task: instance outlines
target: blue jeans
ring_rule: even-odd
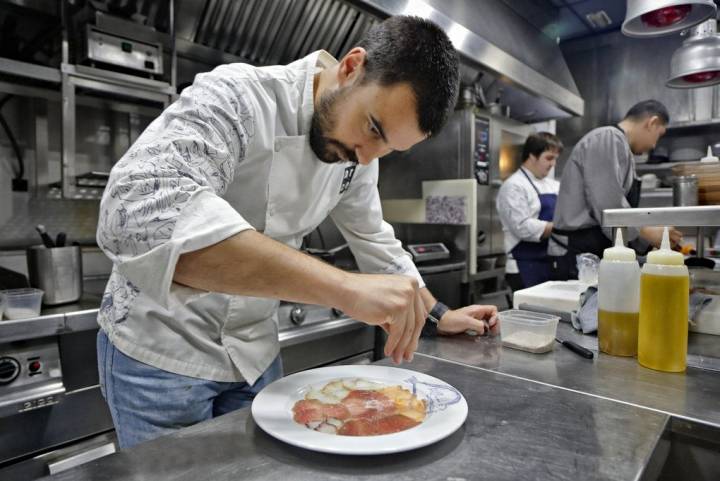
[[[282,364],[279,355],[252,387],[247,382],[217,382],[175,374],[143,363],[128,357],[113,346],[101,328],[97,338],[98,364],[101,391],[108,404],[121,448],[127,448],[143,442],[250,405],[256,394],[264,387],[282,376]]]

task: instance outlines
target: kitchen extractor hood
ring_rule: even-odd
[[[485,83],[495,81],[489,95],[495,100],[495,91],[502,92],[501,101],[510,107],[510,115],[524,123],[584,114],[584,104],[556,42],[534,28],[500,0],[485,0],[487,6],[479,14],[476,1],[360,0],[176,0],[176,27],[179,55],[190,54],[197,58],[217,52],[224,52],[223,61],[242,61],[260,65],[285,64],[322,47],[337,57],[344,55],[372,26],[388,16],[402,14],[418,15],[434,21],[446,31],[460,53],[465,70],[482,71]]]
[[[714,0],[628,0],[626,18],[622,26],[623,34],[633,37],[646,37],[661,36],[692,27],[716,15],[716,6]]]
[[[694,28],[690,36],[679,49],[674,52],[672,57],[670,78],[665,85],[674,88],[694,88],[710,86],[720,83],[720,37],[717,33],[717,20],[711,19]]]

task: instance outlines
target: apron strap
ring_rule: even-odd
[[[536,192],[539,198],[541,194],[538,189],[530,178],[522,167],[521,165],[520,170],[521,172],[526,178],[532,187]]]

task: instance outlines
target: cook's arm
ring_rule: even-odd
[[[437,328],[439,334],[458,334],[470,330],[474,331],[480,334],[484,334],[488,326],[492,333],[497,333],[499,326],[497,322],[497,310],[496,306],[488,305],[470,305],[454,310],[449,310],[439,320]],[[420,289],[420,295],[427,310],[430,311],[437,302],[437,300],[427,288]]]
[[[381,203],[377,186],[379,166],[379,161],[375,161],[366,166],[358,166],[354,176],[347,191],[343,193],[340,201],[330,213],[331,218],[347,242],[361,271],[372,273],[399,274],[414,277],[420,287],[424,287],[424,282],[412,260],[410,254],[402,248],[401,242],[395,237],[393,227],[383,220]]]
[[[253,227],[221,197],[233,179],[235,166],[242,161],[254,131],[253,109],[241,82],[233,80],[232,76],[214,72],[199,75],[193,86],[183,91],[182,96],[157,118],[114,166],[101,202],[97,236],[97,242],[127,282],[163,307],[167,307],[168,295],[177,259],[183,253],[206,247]]]

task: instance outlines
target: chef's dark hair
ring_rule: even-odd
[[[642,120],[648,117],[658,116],[665,126],[669,123],[669,114],[667,109],[663,103],[653,99],[652,99],[639,102],[630,108],[630,109],[625,116],[625,119],[630,119],[636,121]]]
[[[547,151],[556,151],[558,154],[562,152],[564,146],[561,140],[553,134],[546,132],[532,133],[527,139],[523,147],[522,158],[524,162],[529,159],[531,154],[538,157],[543,153]]]
[[[371,28],[356,45],[364,48],[367,53],[364,66],[365,73],[362,82],[375,81],[384,86],[405,82],[410,84],[414,92],[417,102],[419,129],[430,136],[436,134],[446,122],[456,103],[459,89],[459,60],[458,55],[448,36],[439,26],[422,18],[410,16],[393,16]]]

